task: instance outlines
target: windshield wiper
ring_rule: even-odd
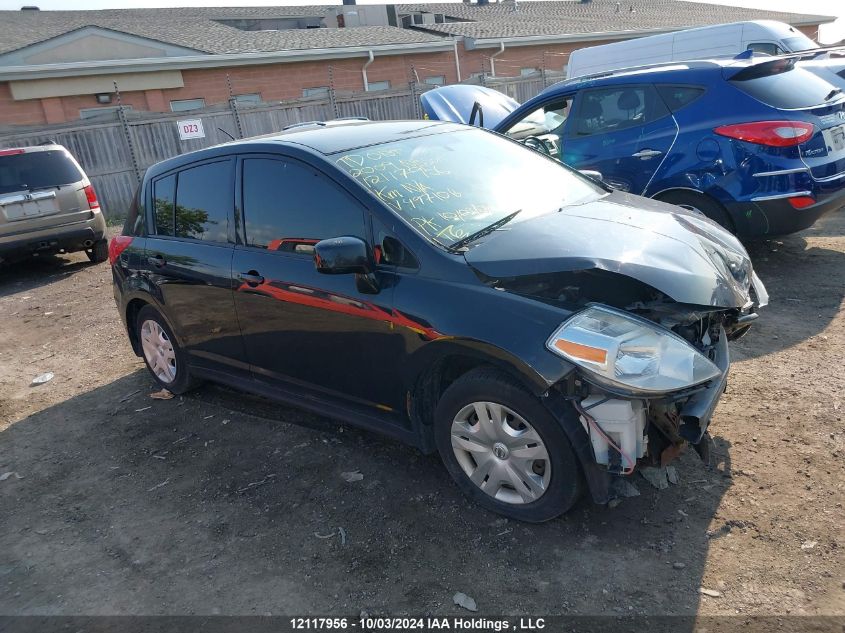
[[[473,233],[463,238],[452,244],[448,249],[452,252],[457,252],[464,247],[476,240],[489,234],[503,226],[517,216],[522,211],[520,209]]]

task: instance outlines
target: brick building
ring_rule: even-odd
[[[167,112],[197,109],[234,99],[242,103],[279,101],[319,95],[332,87],[337,91],[403,89],[412,80],[429,84],[455,83],[475,75],[518,76],[545,70],[563,70],[571,50],[585,46],[709,24],[754,19],[772,19],[785,22],[815,39],[820,24],[832,21],[832,17],[766,11],[671,0],[617,0],[510,2],[492,3],[234,8],[135,9],[96,11],[0,11],[0,127],[61,123],[82,118],[113,116],[119,94],[121,104],[139,111]]]

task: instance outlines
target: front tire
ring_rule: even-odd
[[[443,394],[435,411],[434,432],[437,448],[448,471],[460,489],[475,502],[489,510],[517,520],[533,523],[548,521],[569,510],[580,496],[582,481],[580,467],[569,441],[560,425],[538,400],[503,373],[491,368],[479,368],[469,372],[455,381]]]
[[[136,334],[145,364],[151,375],[160,386],[175,394],[182,394],[195,387],[197,383],[190,374],[185,353],[178,344],[169,326],[159,312],[151,306],[147,305],[138,312],[135,322]]]

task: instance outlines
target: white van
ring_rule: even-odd
[[[725,56],[734,56],[748,49],[761,53],[772,55],[802,51],[817,48],[818,44],[794,27],[778,21],[760,20],[716,25],[639,38],[603,45],[579,49],[571,53],[567,69],[567,79],[623,68],[673,61],[685,61]]]

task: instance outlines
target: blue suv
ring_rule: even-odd
[[[478,123],[554,157],[578,169],[599,171],[610,187],[700,211],[743,238],[788,234],[807,228],[825,213],[845,207],[845,93],[822,77],[796,65],[796,58],[747,58],[743,55],[738,58],[665,64],[582,77],[555,84],[521,106],[503,94],[480,87],[462,85],[442,87],[423,94],[422,100],[426,118]]]

